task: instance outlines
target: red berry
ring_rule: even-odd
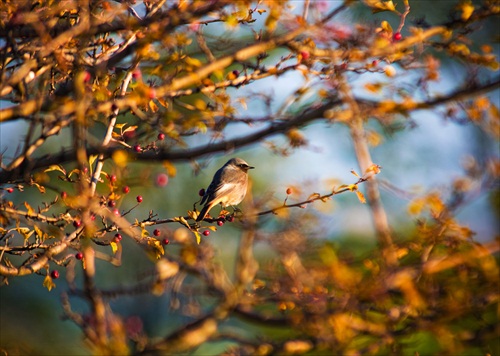
[[[202,196],[202,198],[205,194],[205,188],[204,190],[203,188],[199,190],[199,196]]]
[[[171,242],[166,238],[162,240],[162,243],[165,245],[167,245]]]
[[[73,226],[76,228],[80,227],[81,226],[81,222],[80,220],[76,220],[73,222]]]
[[[142,74],[140,70],[140,69],[135,69],[132,74],[132,76],[134,79],[138,79],[139,77],[139,80],[142,76]]]
[[[50,275],[51,275],[52,278],[55,279],[59,278],[60,275],[58,271],[57,270],[53,270]]]
[[[300,54],[303,60],[308,60],[310,57],[310,53],[307,51],[301,51]]]
[[[159,187],[163,187],[167,185],[168,183],[168,178],[167,174],[163,173],[158,173],[156,177],[156,185]]]
[[[91,221],[95,221],[96,217],[96,215],[91,215],[90,217]]]
[[[67,197],[67,192],[63,191],[62,193],[61,191],[61,197],[62,199],[66,199]]]
[[[118,233],[116,233],[114,237],[114,242],[118,242],[122,240],[122,235]]]
[[[209,230],[205,230],[205,232],[204,230],[202,234],[205,236],[209,236],[210,235],[210,231]]]
[[[130,192],[130,190],[129,186],[125,186],[122,188],[122,192],[126,194]]]
[[[113,212],[114,215],[116,216],[120,216],[121,215],[118,209],[114,209]]]
[[[377,60],[373,60],[372,62],[372,66],[374,66],[374,67],[378,65],[379,63],[379,61]]]
[[[78,260],[82,260],[83,258],[83,253],[81,252],[79,252],[75,254],[75,258]]]
[[[140,195],[139,194],[136,198],[137,202],[140,203],[143,201],[143,197]]]
[[[141,152],[142,150],[141,146],[140,145],[136,145],[135,144],[134,149],[136,152]]]
[[[292,189],[291,188],[287,188],[286,193],[288,195],[292,194]]]
[[[84,71],[83,74],[83,80],[85,83],[89,82],[91,78],[91,74],[87,71]]]
[[[402,34],[400,32],[396,32],[395,34],[394,32],[393,39],[396,41],[400,41],[402,38]]]
[[[163,133],[159,133],[157,137],[159,141],[160,140],[161,141],[165,139],[165,134]]]
[[[156,92],[155,88],[150,88],[148,94],[149,99],[153,99],[156,98]]]
[[[84,174],[87,174],[88,172],[88,167],[84,167],[82,171],[83,171]]]
[[[224,221],[220,220],[218,220],[217,223],[218,226],[223,226],[224,225]]]
[[[7,192],[9,193],[13,193],[14,189],[12,187],[8,187],[10,188],[7,188]]]
[[[111,175],[108,177],[111,182],[116,182],[117,178],[117,176],[115,175]]]
[[[231,222],[235,221],[234,220],[234,216],[230,215],[226,216],[226,221]]]
[[[161,235],[161,231],[159,229],[155,229],[153,232],[154,236],[158,236],[157,237]]]
[[[232,74],[237,77],[238,75],[239,77],[240,72],[238,70],[234,70],[233,69]]]
[[[129,130],[123,133],[123,135],[124,139],[129,140],[129,139],[133,139],[136,135],[136,131],[135,129],[133,130]]]
[[[108,203],[108,206],[111,207],[115,207],[116,206],[116,202],[112,200],[111,199]]]

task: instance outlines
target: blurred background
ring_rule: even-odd
[[[135,197],[140,194],[144,200],[130,215],[144,219],[151,209],[160,218],[185,215],[199,199],[198,191],[208,186],[216,170],[232,157],[241,157],[257,169],[250,171],[252,190],[249,200],[269,202],[267,206],[280,206],[286,197],[286,189],[291,187],[293,192],[288,198],[289,203],[300,202],[315,192],[326,194],[336,186],[357,182],[351,170],[359,171],[348,128],[342,124],[319,122],[306,127],[302,132],[309,142],[307,146],[279,155],[269,147],[286,147],[286,139],[277,136],[265,142],[222,154],[211,155],[199,161],[201,170],[191,162],[175,163],[176,175],[168,175],[168,182],[158,183],[159,175],[170,173],[160,164],[130,163],[127,168],[131,175],[118,177],[132,188],[118,208],[125,211],[136,204]],[[381,142],[371,148],[373,161],[384,168],[379,176],[382,200],[395,236],[405,236],[413,229],[415,221],[407,212],[411,200],[430,191],[447,192],[454,180],[464,175],[464,167],[472,160],[481,163],[492,157],[500,158],[497,138],[467,121],[443,119],[445,108],[431,111],[422,110],[401,121],[402,130],[388,132],[374,121],[368,124]],[[55,280],[57,287],[50,292],[42,286],[43,277],[36,275],[12,279],[0,288],[0,345],[12,354],[67,355],[82,355],[90,353],[79,329],[71,321],[62,321],[61,294],[69,289],[65,277]],[[326,239],[356,253],[376,244],[369,208],[359,202],[355,194],[342,194],[325,203],[316,202],[303,209],[290,209],[290,218],[299,221],[307,215],[307,221],[315,226],[313,239]],[[162,335],[189,320],[172,311],[173,297],[166,293],[158,296],[145,294],[133,295],[111,302],[112,309],[128,318],[129,327],[142,327],[151,335]],[[247,108],[241,107],[241,117],[259,117],[265,115],[265,109],[256,94],[265,94],[272,98],[272,108],[280,108],[300,88],[306,84],[304,76],[295,72],[262,80],[241,88],[227,90],[233,101],[247,97]],[[140,246],[125,237],[123,241],[122,267],[112,267],[107,262],[99,261],[97,283],[103,290],[133,285],[154,273],[154,261],[146,260]],[[499,226],[498,193],[479,195],[458,214],[458,220],[476,233],[474,239],[481,242],[491,241],[498,236]],[[382,73],[351,74],[355,97],[369,99],[391,98],[390,89],[373,95],[364,85],[371,82],[387,82],[388,86],[413,88],[415,77],[395,65],[399,75],[389,78]],[[216,247],[217,257],[229,273],[234,269],[234,258],[239,238],[239,224],[225,224],[205,239]],[[464,81],[468,73],[460,60],[442,55],[440,80],[433,83],[429,91],[437,95],[445,95],[455,88],[456,83]],[[21,147],[27,128],[26,123],[0,123],[0,149],[6,163]],[[441,22],[450,7],[443,2],[433,2],[431,12],[427,1],[413,1],[407,27],[423,18],[431,24]],[[373,15],[363,6],[354,6],[341,17],[347,32],[352,30],[351,23],[366,20],[375,23],[385,19],[396,28],[400,18],[383,13]],[[492,44],[497,55],[500,47],[491,38],[499,35],[497,24],[489,23],[475,35],[473,48],[485,43]],[[21,196],[15,191],[9,198],[19,205],[28,197],[34,207],[58,192],[50,190],[44,195],[31,188]],[[61,147],[72,147],[70,131],[64,131],[55,139],[50,139],[42,153],[61,151]],[[214,35],[229,39],[247,35],[248,30],[232,31],[222,24],[210,27]],[[205,344],[193,354],[202,355],[221,352],[227,344]],[[251,129],[244,124],[236,124],[226,129],[226,137],[242,136]],[[189,146],[199,146],[214,140],[208,133],[185,139]],[[291,111],[315,104],[317,90],[324,84],[314,83],[314,91]],[[159,227],[163,236],[188,233],[167,224]],[[260,223],[262,228],[277,223],[275,216],[264,216]],[[328,11],[339,5],[341,1],[326,1],[317,3]],[[273,258],[257,243],[255,253],[260,259]],[[86,307],[78,298],[72,298],[72,307],[78,312]],[[496,106],[500,105],[500,92],[496,90],[488,95]],[[476,75],[483,81],[498,74],[484,70]],[[228,320],[227,328],[242,328],[236,320]],[[82,277],[81,266],[75,268],[77,283]],[[303,3],[295,0],[292,4],[300,13]],[[245,329],[245,333],[261,333],[262,330]],[[175,252],[175,244],[164,247]],[[109,253],[109,247],[103,247],[101,251]],[[63,182],[56,188],[65,190]],[[271,53],[279,57],[282,53]]]

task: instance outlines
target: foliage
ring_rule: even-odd
[[[366,0],[362,2],[194,1],[26,1],[5,1],[0,4],[0,129],[11,123],[24,123],[24,135],[11,157],[1,156],[0,271],[5,289],[10,281],[34,274],[41,275],[38,287],[61,293],[56,281],[62,274],[69,285],[62,293],[61,306],[65,316],[80,328],[91,350],[97,354],[141,354],[189,352],[212,343],[228,341],[227,354],[407,354],[411,353],[498,354],[498,258],[499,242],[493,238],[483,243],[474,240],[474,232],[459,222],[456,213],[480,195],[498,196],[499,154],[466,161],[462,177],[450,178],[450,190],[435,189],[422,195],[409,194],[408,217],[416,223],[402,236],[396,236],[381,202],[378,177],[385,162],[372,162],[372,146],[384,145],[384,135],[372,127],[375,122],[382,132],[393,135],[412,129],[414,113],[426,110],[457,124],[470,123],[497,141],[500,135],[498,97],[499,78],[490,74],[499,69],[495,46],[481,27],[498,20],[500,6],[494,1],[446,1],[448,15],[439,20],[410,19],[412,1]],[[319,185],[308,193],[299,187],[283,188],[284,201],[276,201],[254,190],[242,214],[225,212],[196,224],[197,207],[161,220],[153,209],[144,215],[146,180],[153,164],[163,167],[154,184],[165,187],[176,176],[180,163],[190,161],[197,172],[204,167],[199,160],[217,153],[226,153],[265,141],[270,151],[285,158],[313,141],[305,129],[316,121],[346,127],[360,168],[351,181],[321,192]],[[370,209],[377,238],[376,246],[318,239],[314,214],[304,208],[315,207],[352,192]],[[169,317],[179,321],[158,337],[147,330],[139,316],[127,317],[113,310],[111,300],[138,295],[168,296],[171,306]],[[155,271],[128,287],[101,288],[98,281],[110,265],[127,268],[121,254],[129,248]],[[238,96],[240,88],[298,73],[304,82],[279,106],[268,93]],[[239,240],[233,273],[223,266],[208,235],[231,224],[238,227]],[[449,91],[436,93],[446,63],[451,61],[465,73]],[[85,311],[73,309],[76,299],[85,302]],[[363,21],[354,21],[356,12],[367,14]],[[243,328],[227,328],[229,323],[242,323]],[[131,205],[131,188],[139,193]],[[366,96],[358,95],[360,79]],[[262,107],[262,115],[246,109]],[[286,142],[267,141],[280,135]]]

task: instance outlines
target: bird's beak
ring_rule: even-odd
[[[256,167],[250,166],[249,165],[248,169],[254,169]]]

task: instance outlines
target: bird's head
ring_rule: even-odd
[[[226,166],[231,166],[237,169],[239,169],[245,172],[248,172],[249,169],[254,169],[255,167],[249,165],[247,162],[240,158],[231,158],[226,164]]]

